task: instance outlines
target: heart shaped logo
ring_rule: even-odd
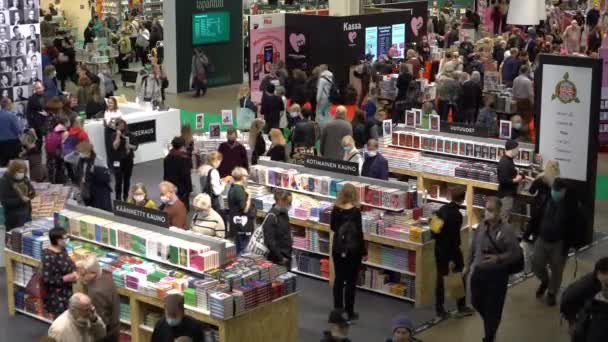
[[[413,17],[411,21],[411,28],[415,36],[418,36],[420,28],[422,28],[424,21],[425,20],[421,17]]]
[[[289,41],[292,48],[296,53],[300,53],[300,47],[304,46],[306,41],[304,34],[300,34],[292,33],[289,38]]]
[[[352,31],[348,33],[348,38],[351,44],[354,43],[354,39],[355,40],[357,36],[357,32],[356,31]]]

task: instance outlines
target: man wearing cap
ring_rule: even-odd
[[[164,301],[165,305],[165,316],[157,322],[151,338],[151,342],[162,342],[173,341],[181,337],[188,337],[194,342],[204,342],[203,326],[200,322],[190,317],[185,315],[184,304],[184,299],[182,295],[177,293],[173,293],[166,296]]]
[[[499,185],[498,190],[498,196],[501,200],[502,204],[502,211],[501,215],[504,221],[508,221],[513,204],[514,197],[517,193],[517,189],[519,184],[523,178],[516,169],[513,159],[519,155],[518,144],[515,140],[508,140],[505,145],[505,153],[500,160],[497,168]]]
[[[410,319],[405,315],[399,315],[394,318],[392,322],[392,337],[387,339],[386,342],[408,342],[412,341],[413,331],[413,325]]]
[[[351,341],[348,337],[350,322],[348,319],[348,316],[345,310],[341,309],[335,309],[330,313],[328,322],[330,326],[330,330],[323,332],[323,336],[320,342],[349,342]]]

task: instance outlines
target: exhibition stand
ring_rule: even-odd
[[[40,257],[43,247],[49,241],[45,231],[54,226],[66,227],[72,239],[68,250],[73,260],[81,260],[92,253],[96,254],[105,272],[110,272],[121,298],[121,317],[122,333],[130,335],[132,341],[149,341],[155,323],[163,314],[163,296],[172,291],[184,292],[187,314],[205,324],[205,340],[227,342],[253,339],[263,341],[277,339],[283,341],[298,341],[298,304],[295,275],[285,274],[285,269],[255,256],[234,259],[234,245],[225,240],[157,226],[126,218],[115,207],[115,215],[95,209],[68,204],[64,210],[55,214],[53,218],[34,221],[24,228],[18,228],[10,232],[8,246],[5,250],[9,315],[20,313],[51,323],[43,314],[42,301],[28,297],[23,290],[36,269],[41,267]]]
[[[129,126],[129,129],[136,139],[139,145],[135,154],[134,163],[137,164],[164,158],[167,144],[180,132],[180,109],[170,109],[166,111],[153,110],[145,104],[141,105],[134,103],[119,104],[123,117]],[[105,147],[104,123],[102,119],[86,120],[84,127],[93,145],[97,147],[96,150],[97,155],[103,160],[107,161],[107,157]]]

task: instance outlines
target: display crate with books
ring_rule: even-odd
[[[72,240],[68,246],[68,252],[74,261],[81,260],[92,254],[96,255],[104,272],[110,274],[121,296],[121,321],[124,326],[122,330],[136,341],[149,341],[154,323],[148,314],[153,311],[162,312],[164,295],[178,291],[184,295],[188,315],[206,324],[205,335],[212,341],[243,341],[245,332],[261,341],[276,338],[286,341],[297,341],[297,311],[296,276],[258,256],[246,255],[222,264],[219,268],[198,270],[187,264],[175,263],[171,258],[163,259],[152,258],[147,254],[139,254],[147,250],[134,245],[146,244],[139,239],[137,233],[123,227],[116,234],[116,246],[110,237],[104,243],[103,236],[112,236],[112,233],[102,234],[103,225],[112,225],[104,222],[109,217],[101,215],[95,223],[96,230],[92,239],[90,234],[92,209],[69,205],[68,209],[56,214],[54,219],[48,218],[35,220],[24,227],[14,229],[10,232],[5,256],[7,260],[7,290],[9,313],[13,315],[18,312],[49,322],[40,299],[30,298],[24,293],[24,289],[35,270],[41,267],[40,262],[42,251],[48,244],[48,230],[55,226],[62,226],[69,229]],[[153,241],[170,241],[174,247],[180,246],[173,231],[162,228],[166,234],[157,238]],[[194,248],[193,238],[184,236],[180,245]],[[121,225],[134,224],[131,220],[120,217]],[[187,257],[179,250],[178,261]],[[205,246],[208,242],[203,239],[199,246]],[[120,247],[122,240],[131,241]],[[79,210],[85,217],[75,215]],[[80,229],[77,234],[73,234],[76,228]],[[168,247],[170,255],[173,247]],[[287,316],[289,323],[283,322]]]
[[[433,284],[435,277],[433,246],[430,230],[424,223],[424,214],[427,218],[438,208],[437,203],[424,203],[422,196],[404,182],[390,182],[311,169],[297,165],[261,160],[258,165],[251,167],[250,178],[252,183],[249,187],[253,203],[258,210],[258,217],[263,218],[274,202],[271,191],[278,188],[292,191],[293,201],[289,214],[293,232],[294,245],[293,272],[323,280],[333,279],[330,220],[331,210],[336,195],[345,183],[353,183],[361,193],[363,211],[362,222],[368,255],[363,263],[358,284],[359,288],[408,301],[415,302],[419,307],[433,302]],[[468,229],[462,229],[463,241],[468,240]]]

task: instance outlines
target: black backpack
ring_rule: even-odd
[[[350,220],[343,223],[339,228],[334,239],[333,250],[332,249],[333,254],[337,255],[341,255],[343,257],[348,257],[352,256],[361,255],[363,247],[362,242],[361,236],[357,231],[357,227],[354,221]]]
[[[343,98],[342,93],[340,89],[336,84],[335,82],[326,77],[323,77],[326,81],[330,83],[329,99],[330,103],[337,104],[342,104],[343,102]]]

